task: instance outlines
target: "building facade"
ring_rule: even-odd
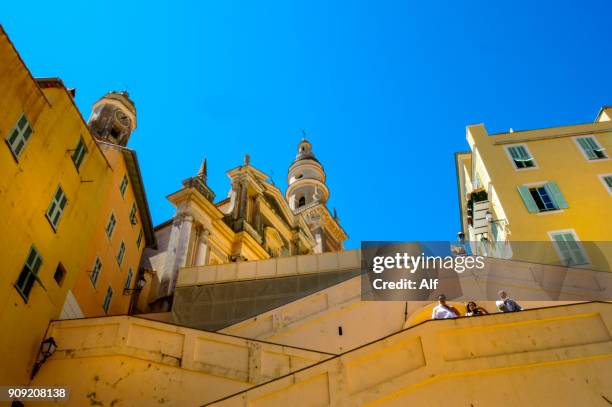
[[[127,313],[131,300],[122,296],[123,287],[127,285],[127,262],[136,272],[142,250],[155,242],[141,181],[134,181],[124,200],[119,201],[110,192],[118,189],[120,176],[136,165],[135,156],[130,162],[116,145],[107,146],[92,134],[74,103],[74,90],[68,90],[58,78],[34,79],[0,26],[0,131],[4,143],[0,151],[0,207],[4,215],[0,221],[0,236],[3,271],[0,275],[0,321],[6,334],[0,335],[3,368],[0,372],[0,382],[6,384],[26,384],[50,319],[103,315],[107,313]],[[104,222],[108,221],[109,212],[100,209],[113,207],[117,214],[116,229],[130,246],[124,249],[125,269],[100,274],[97,290],[86,290],[80,281],[90,279],[94,268],[93,252],[107,257],[108,267],[119,252],[121,242],[100,239]],[[127,217],[134,205],[136,201],[135,217],[139,226],[147,231],[139,250],[136,246],[137,233]],[[137,281],[135,276],[130,283],[131,288]]]
[[[169,311],[180,268],[265,259],[342,250],[344,241],[347,237],[338,220],[325,206],[330,193],[325,183],[325,171],[312,152],[311,144],[303,139],[298,146],[298,153],[288,172],[289,186],[285,195],[270,181],[269,176],[254,167],[247,154],[242,165],[227,172],[231,186],[227,198],[215,203],[215,193],[207,186],[207,167],[205,159],[196,175],[183,181],[183,188],[167,197],[176,208],[176,214],[172,219],[156,227],[157,249],[147,249],[143,258],[142,267],[153,275],[150,290],[142,293],[152,310]]]
[[[611,248],[608,243],[612,238],[609,215],[612,210],[612,162],[610,155],[612,148],[612,107],[601,108],[594,123],[580,124],[534,130],[518,131],[489,135],[483,124],[468,126],[467,136],[470,152],[456,154],[457,175],[462,232],[467,240],[477,243],[476,250],[501,256],[518,256],[520,251],[526,252],[529,245],[512,242],[550,242],[546,245],[538,245],[538,255],[524,253],[530,260],[551,263],[560,262],[567,265],[609,270]],[[508,246],[497,242],[511,242]]]

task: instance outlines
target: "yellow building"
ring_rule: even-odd
[[[134,288],[140,255],[145,245],[155,242],[134,154],[116,145],[111,146],[94,138],[74,103],[74,91],[66,89],[58,78],[34,79],[0,26],[0,133],[4,142],[0,152],[0,209],[4,213],[0,223],[0,253],[3,263],[0,279],[0,321],[4,334],[0,335],[1,361],[0,384],[26,384],[50,320],[66,317],[77,317],[128,312],[130,299],[123,295],[129,267],[133,269],[134,276],[129,287]],[[108,269],[101,271],[96,291],[87,288],[81,282],[90,278],[95,254],[104,260]],[[115,235],[112,240],[102,238],[111,207],[116,213]],[[117,198],[120,181],[126,173],[131,181],[123,199]],[[120,250],[121,240],[125,241],[122,268],[118,267],[116,259]],[[139,249],[136,243],[140,228],[146,232]],[[135,202],[134,225],[128,220]]]
[[[476,250],[484,253],[549,263],[554,263],[608,270],[612,260],[612,248],[608,242],[612,241],[612,228],[609,221],[612,205],[612,107],[601,108],[594,123],[580,124],[534,130],[518,131],[489,135],[483,124],[468,126],[467,136],[470,152],[456,154],[456,159],[462,230],[467,240],[475,243]],[[515,242],[545,242],[550,243],[529,245]],[[498,244],[510,241],[510,245]]]

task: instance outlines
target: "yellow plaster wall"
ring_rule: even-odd
[[[59,321],[51,323],[48,335],[53,336],[58,345],[58,350],[44,365],[31,384],[38,386],[68,386],[71,392],[69,405],[89,405],[95,401],[108,405],[155,405],[201,405],[329,358],[334,355],[267,343],[221,334],[190,329],[135,317],[118,316],[112,317]]]
[[[104,194],[95,211],[95,228],[87,253],[86,268],[80,273],[73,292],[86,317],[105,315],[102,304],[109,286],[113,288],[113,295],[107,315],[127,314],[132,300],[132,295],[124,295],[123,290],[129,269],[132,269],[133,276],[130,287],[133,288],[137,280],[138,268],[143,250],[146,244],[144,235],[139,248],[137,244],[138,233],[143,229],[139,210],[137,214],[137,223],[133,226],[128,218],[135,200],[131,179],[123,197],[119,188],[123,177],[128,174],[123,154],[119,148],[105,144],[101,144],[101,148],[111,167],[105,179],[99,183],[104,183]],[[102,263],[102,268],[94,288],[90,276],[97,255]],[[117,222],[110,240],[106,233],[106,228],[111,212],[115,215]],[[126,251],[122,262],[120,266],[116,259],[121,241],[125,243]]]
[[[603,397],[612,400],[612,315],[612,303],[584,303],[512,313],[444,320],[429,321],[386,338],[209,405],[220,406],[353,406],[382,405],[397,406],[416,405],[420,406],[491,405],[507,406],[524,405],[559,406],[588,405],[606,405]]]

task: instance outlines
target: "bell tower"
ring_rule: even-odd
[[[288,188],[286,192],[286,197],[293,212],[297,213],[308,207],[318,204],[325,204],[329,197],[329,191],[325,183],[326,175],[322,165],[316,158],[313,152],[311,143],[304,138],[298,145],[298,152],[294,161],[288,171]]]
[[[326,206],[329,196],[329,190],[325,183],[326,179],[326,174],[321,163],[317,159],[312,150],[312,144],[304,137],[298,145],[298,151],[294,161],[289,167],[287,176],[288,186],[286,193],[286,198],[292,211],[303,218],[307,224],[316,241],[314,253],[343,250],[343,241],[347,239],[347,235],[340,226],[338,217],[330,213]]]
[[[127,145],[130,136],[132,132],[136,127],[136,110],[134,102],[129,98],[129,94],[124,91],[114,91],[108,93],[96,102],[93,106],[93,110],[88,122],[92,134],[98,139],[123,146]]]

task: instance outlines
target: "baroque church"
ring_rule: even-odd
[[[183,181],[181,189],[167,197],[176,208],[175,216],[155,228],[157,248],[147,248],[142,259],[141,267],[154,276],[147,300],[151,311],[168,311],[171,305],[179,269],[186,267],[259,260],[271,258],[330,252],[343,250],[343,242],[349,237],[340,225],[335,210],[331,213],[326,204],[330,194],[326,182],[326,173],[313,152],[311,143],[303,137],[298,146],[297,155],[289,167],[287,175],[288,187],[284,195],[271,181],[269,176],[251,165],[249,155],[245,155],[243,164],[227,172],[231,186],[226,199],[215,201],[215,194],[207,184],[207,163],[205,159],[196,175]]]

